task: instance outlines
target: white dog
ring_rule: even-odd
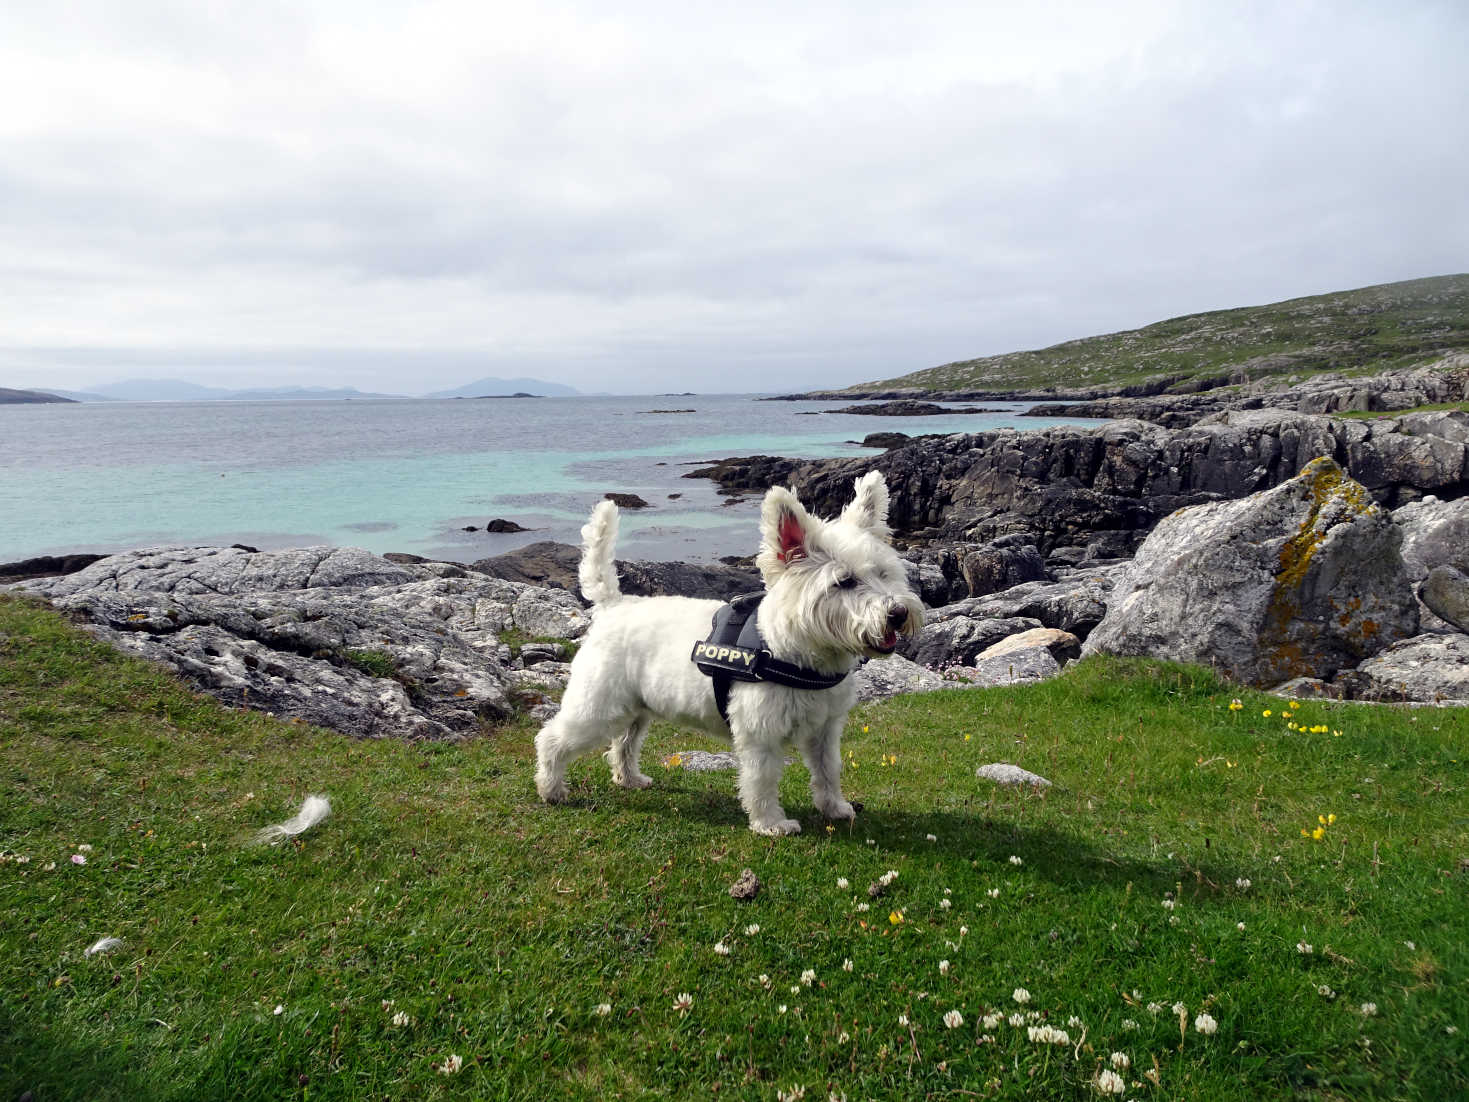
[[[848,674],[862,656],[881,657],[893,653],[899,632],[912,635],[921,624],[922,608],[889,541],[887,487],[875,470],[855,482],[856,496],[835,522],[811,516],[788,488],[771,488],[763,500],[758,564],[767,590],[736,644],[704,643],[716,613],[731,608],[709,599],[622,596],[612,559],[619,514],[613,502],[599,503],[582,531],[581,590],[594,607],[594,622],[574,660],[561,711],[537,734],[537,786],[541,799],[554,804],[566,800],[565,769],[576,758],[602,747],[617,784],[640,789],[653,783],[638,769],[641,746],[653,716],[697,726],[732,742],[739,764],[739,795],[753,831],[771,835],[797,834],[801,826],[782,809],[778,793],[785,744],[794,744],[809,767],[814,806],[829,819],[851,819],[856,814],[840,788],[840,737],[857,692]],[[690,657],[695,648],[708,668],[734,671],[717,695],[716,682]]]

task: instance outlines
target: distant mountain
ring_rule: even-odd
[[[118,400],[94,392],[63,390],[55,388],[46,388],[37,392],[48,394],[74,402],[105,402]]]
[[[400,398],[405,396],[360,391],[350,387],[334,388],[291,386],[287,387],[235,389],[206,386],[180,380],[134,379],[94,386],[89,394],[76,396],[84,400],[162,401],[317,400],[372,399]]]
[[[1168,319],[1139,329],[1070,341],[1047,348],[960,361],[890,379],[842,388],[841,393],[867,393],[909,388],[942,391],[1031,391],[1061,387],[1116,390],[1158,379],[1180,391],[1273,376],[1303,376],[1326,370],[1374,373],[1431,359],[1451,350],[1469,349],[1469,275],[1459,274],[1367,287],[1258,306],[1215,311]]]
[[[23,390],[0,387],[0,404],[25,404],[64,403],[71,402],[72,399],[61,397],[47,392],[32,390]]]
[[[454,398],[471,398],[485,396],[502,396],[523,393],[545,396],[575,396],[582,392],[568,386],[536,379],[521,377],[506,379],[494,377],[487,377],[453,389],[430,393],[422,396],[431,399]]]

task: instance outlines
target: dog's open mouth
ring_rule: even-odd
[[[872,649],[884,655],[892,653],[896,648],[898,640],[898,634],[895,630],[889,629],[880,641],[871,642]]]

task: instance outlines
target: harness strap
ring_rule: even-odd
[[[690,658],[702,672],[711,678],[715,701],[722,719],[728,724],[728,700],[733,681],[766,681],[800,689],[815,690],[832,688],[846,678],[847,673],[831,674],[809,669],[774,657],[766,647],[757,625],[756,613],[764,593],[739,596],[721,607],[713,618],[709,638],[696,644]]]

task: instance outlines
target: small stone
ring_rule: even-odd
[[[747,901],[755,898],[761,887],[760,881],[752,869],[744,868],[736,882],[729,889],[730,896],[738,900]]]
[[[1030,785],[1040,787],[1050,787],[1052,782],[1041,776],[1014,765],[1006,763],[993,763],[977,767],[976,776],[991,780],[998,784],[1008,786]]]

